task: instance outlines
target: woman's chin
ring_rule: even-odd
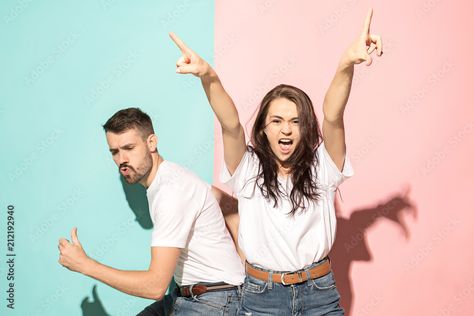
[[[283,153],[280,152],[275,155],[280,163],[285,163],[291,156],[292,152],[284,153]]]

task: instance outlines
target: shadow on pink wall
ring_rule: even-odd
[[[403,236],[408,240],[410,236],[409,229],[405,221],[405,216],[409,214],[416,218],[417,211],[413,203],[409,198],[409,189],[406,189],[402,194],[398,194],[390,198],[384,202],[371,207],[354,210],[351,214],[349,218],[342,217],[339,210],[340,208],[336,200],[337,231],[336,238],[332,249],[330,255],[332,267],[336,280],[337,286],[341,296],[341,305],[344,307],[346,315],[351,315],[354,295],[352,282],[350,273],[352,263],[356,261],[371,261],[374,256],[371,252],[367,242],[366,230],[377,222],[383,220],[387,220],[399,226],[403,233]]]

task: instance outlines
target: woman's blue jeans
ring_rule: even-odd
[[[340,296],[336,286],[332,271],[324,276],[293,285],[285,285],[267,281],[263,281],[247,275],[243,286],[239,311],[239,315],[243,316],[278,315],[287,316],[292,315],[344,315],[344,311],[340,305]],[[304,269],[307,270],[320,263],[316,263]]]

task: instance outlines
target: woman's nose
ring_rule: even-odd
[[[284,123],[282,127],[281,132],[286,135],[288,135],[292,133],[292,127],[290,123]]]

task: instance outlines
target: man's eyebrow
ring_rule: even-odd
[[[127,149],[127,148],[135,146],[136,144],[132,142],[133,143],[127,143],[121,146],[118,147],[122,149]],[[116,151],[119,149],[117,148],[109,148],[109,151],[112,152]]]

